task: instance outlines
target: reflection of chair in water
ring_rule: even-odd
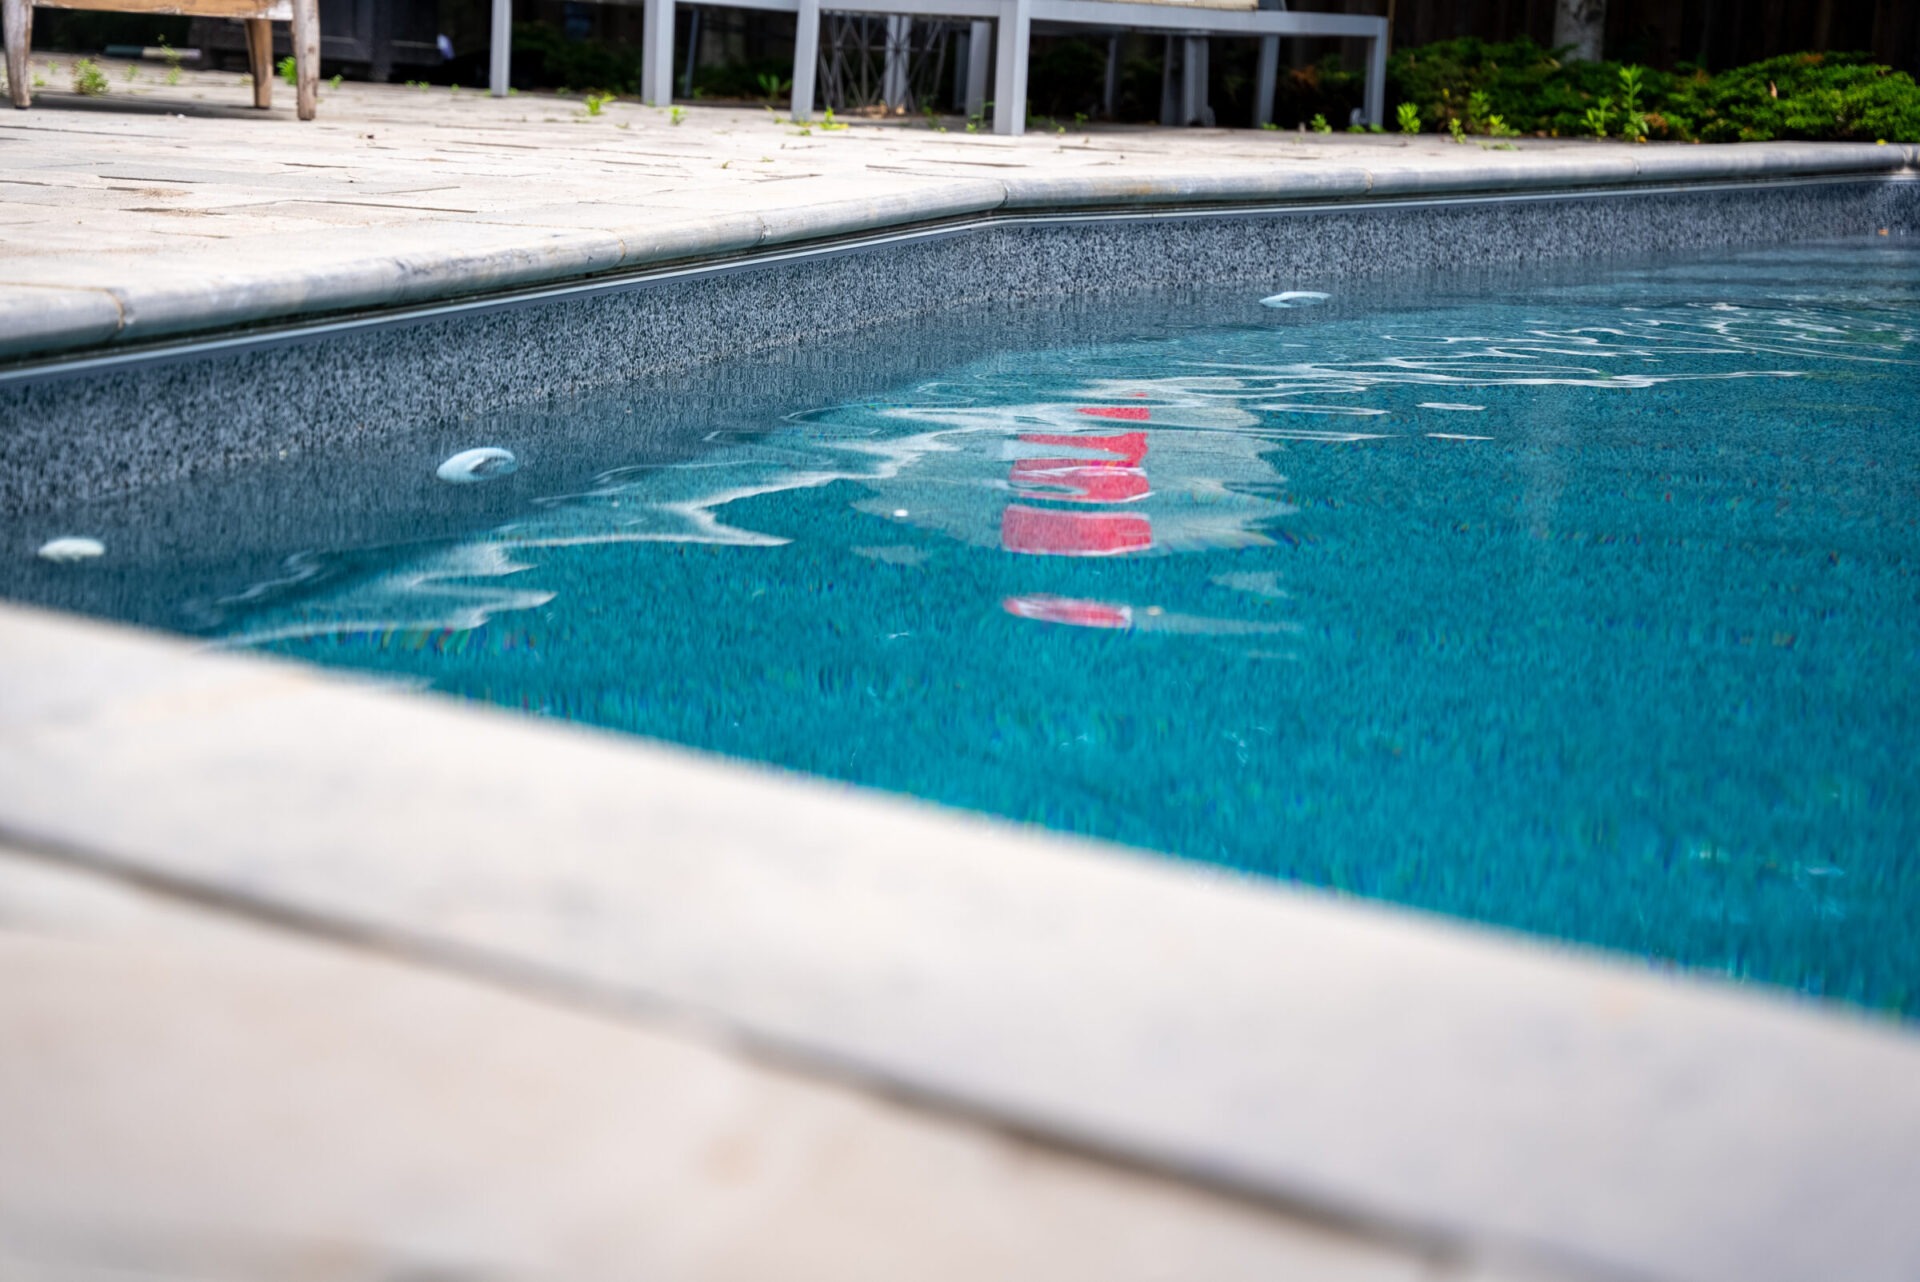
[[[193,15],[244,20],[256,108],[267,109],[271,104],[273,77],[271,22],[290,21],[297,83],[297,117],[311,121],[316,113],[320,39],[318,0],[0,0],[0,26],[4,27],[10,94],[15,107],[31,106],[29,60],[34,7]]]
[[[723,6],[796,14],[796,30],[791,102],[794,118],[806,119],[814,108],[822,12],[972,20],[965,48],[968,114],[985,113],[989,58],[993,67],[993,131],[1006,136],[1025,132],[1028,48],[1032,28],[1162,32],[1168,37],[1169,62],[1162,116],[1165,123],[1211,123],[1206,90],[1208,38],[1238,35],[1261,40],[1254,125],[1269,122],[1276,81],[1279,39],[1299,37],[1359,38],[1369,41],[1363,115],[1366,123],[1383,124],[1387,21],[1384,17],[1287,11],[1284,0],[723,0]],[[673,96],[674,29],[678,0],[646,0],[641,97],[655,106],[665,106]],[[494,0],[492,84],[496,96],[507,92],[511,0]],[[1117,42],[1109,41],[1108,104],[1110,112],[1117,67]],[[891,85],[905,84],[904,67],[889,67],[884,79]],[[907,43],[888,40],[888,60]],[[1177,92],[1172,72],[1177,61],[1181,73]]]

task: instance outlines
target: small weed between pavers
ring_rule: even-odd
[[[1313,132],[1323,134],[1330,134],[1332,129],[1324,114],[1316,113],[1309,122],[1309,127]]]
[[[283,81],[290,86],[297,86],[298,79],[297,63],[295,57],[289,56],[281,59],[278,64],[278,72]]]
[[[74,91],[85,96],[102,96],[108,93],[110,85],[107,76],[91,59],[81,58],[73,64],[72,85]]]
[[[424,81],[405,81],[406,87],[422,92],[429,91],[431,87],[429,83]]]
[[[1400,132],[1407,134],[1418,134],[1421,130],[1419,107],[1412,102],[1401,102],[1396,109],[1397,122]]]
[[[840,131],[849,128],[846,122],[836,120],[834,110],[829,106],[824,112],[820,127],[823,131]]]
[[[583,99],[586,116],[596,117],[601,115],[605,106],[609,103],[615,101],[615,95],[609,94],[590,93]]]
[[[668,115],[671,125],[680,126],[686,118],[685,110],[677,105],[669,107]]]

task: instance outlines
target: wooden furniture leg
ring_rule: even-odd
[[[274,70],[272,56],[272,23],[266,19],[248,19],[244,21],[250,70],[253,78],[254,106],[262,110],[271,108]]]
[[[299,120],[311,122],[316,116],[320,55],[320,29],[317,0],[293,0],[292,39],[297,79],[297,112]]]
[[[32,0],[0,0],[0,28],[4,35],[7,71],[11,101],[17,109],[30,107],[30,56],[32,17]]]

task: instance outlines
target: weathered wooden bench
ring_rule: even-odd
[[[210,17],[240,20],[245,22],[255,107],[270,108],[274,76],[271,22],[290,21],[297,82],[297,113],[300,120],[313,120],[316,111],[320,40],[318,0],[0,0],[0,28],[4,34],[11,101],[16,108],[30,107],[30,46],[34,7]]]

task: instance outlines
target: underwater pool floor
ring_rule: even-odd
[[[1272,280],[1243,291],[989,312],[831,351],[806,350],[474,422],[432,425],[354,458],[290,459],[230,477],[12,521],[3,590],[15,595],[1013,818],[1230,868],[1920,1015],[1920,791],[1912,776],[1920,605],[1919,250],[1882,240],[1619,267],[1537,279],[1436,280],[1261,302],[1314,281]],[[35,553],[54,537],[98,538],[104,554],[54,562]]]

